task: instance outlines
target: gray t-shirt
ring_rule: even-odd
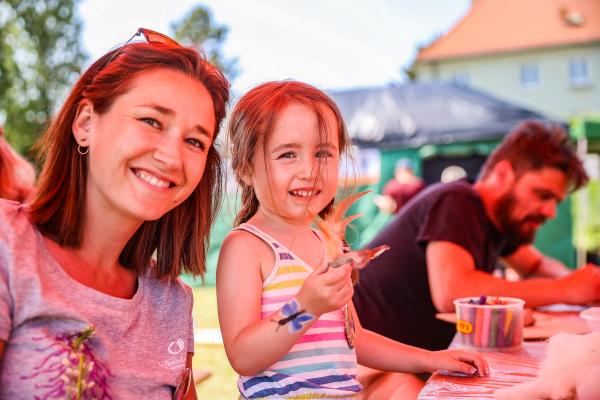
[[[74,371],[81,365],[89,372],[88,385],[92,380],[95,392],[93,398],[112,399],[171,399],[176,385],[185,367],[187,352],[194,352],[193,329],[191,313],[193,303],[191,289],[180,281],[158,280],[148,275],[138,277],[138,289],[132,299],[116,298],[83,285],[72,279],[57,263],[51,255],[39,230],[29,222],[25,206],[0,199],[0,340],[5,341],[4,357],[0,366],[0,399],[62,398],[77,385]],[[76,347],[78,335],[91,325],[95,326],[95,334]]]

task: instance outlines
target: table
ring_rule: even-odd
[[[516,351],[503,353],[497,352],[490,352],[484,353],[490,367],[490,375],[486,377],[460,377],[444,375],[435,372],[430,378],[418,397],[419,400],[450,399],[494,399],[493,393],[497,389],[514,385],[536,379],[540,363],[544,356],[547,345],[546,341],[538,342],[525,342],[522,348]]]
[[[490,375],[486,377],[462,377],[443,375],[437,372],[432,375],[419,395],[418,400],[459,399],[469,400],[478,399],[494,399],[494,391],[500,388],[507,387],[533,380],[537,377],[541,362],[544,357],[547,344],[546,340],[540,341],[525,341],[521,349],[510,352],[483,352],[490,367]],[[563,320],[565,327],[584,322],[578,317],[576,312],[554,312],[554,317]],[[450,347],[457,347],[455,342]]]

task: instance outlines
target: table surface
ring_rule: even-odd
[[[490,367],[490,375],[486,377],[464,377],[445,375],[436,372],[432,375],[419,395],[418,400],[449,399],[494,399],[494,391],[500,388],[507,387],[533,380],[537,377],[541,362],[544,357],[548,341],[525,341],[521,349],[510,352],[483,352]],[[561,318],[566,326],[579,318],[575,312],[561,312],[554,315]],[[458,347],[453,344],[451,347]]]

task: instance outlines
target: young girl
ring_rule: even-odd
[[[238,385],[242,398],[350,398],[360,394],[361,385],[357,380],[357,361],[369,367],[390,371],[429,372],[439,368],[469,373],[487,374],[487,365],[479,355],[456,351],[431,352],[398,343],[361,328],[355,316],[356,331],[353,341],[351,264],[329,269],[322,234],[311,227],[312,215],[326,215],[332,206],[337,187],[340,156],[350,144],[340,112],[330,98],[313,87],[296,81],[266,83],[253,89],[239,100],[230,118],[229,135],[232,146],[232,166],[242,190],[242,207],[236,222],[237,227],[224,239],[217,270],[217,288],[219,315],[226,353],[233,367],[240,375]]]
[[[81,77],[43,137],[40,148],[44,164],[34,200],[29,208],[13,202],[0,201],[0,399],[66,398],[71,399],[165,399],[180,398],[195,399],[190,371],[193,346],[191,290],[177,278],[182,270],[199,276],[204,273],[208,234],[220,192],[220,161],[213,144],[225,113],[229,85],[224,76],[193,49],[183,47],[159,33],[140,29],[147,42],[128,43],[96,60]]]

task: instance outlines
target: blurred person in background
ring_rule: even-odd
[[[27,202],[32,196],[34,189],[36,173],[34,167],[27,160],[14,150],[6,140],[2,127],[0,127],[0,198],[21,202]]]
[[[388,214],[392,214],[396,213],[416,194],[425,187],[424,182],[418,177],[414,173],[410,160],[406,158],[399,158],[395,164],[395,168],[394,177],[387,182],[384,187],[381,195],[375,196],[374,201],[381,211]]]

